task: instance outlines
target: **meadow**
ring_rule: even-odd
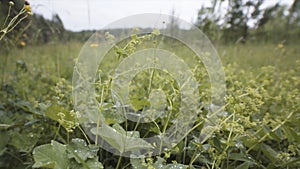
[[[0,70],[1,85],[0,96],[0,168],[53,168],[57,169],[74,168],[131,168],[142,169],[159,168],[163,169],[200,168],[237,168],[241,169],[254,168],[298,168],[300,164],[300,49],[297,44],[250,43],[244,44],[215,44],[216,48],[223,63],[226,79],[226,105],[225,110],[229,115],[221,118],[219,123],[213,128],[213,134],[203,141],[199,139],[200,132],[204,129],[202,115],[197,120],[192,131],[178,144],[171,149],[165,150],[161,155],[139,159],[131,159],[114,155],[98,147],[87,135],[74,116],[72,93],[72,83],[73,69],[80,51],[83,44],[78,42],[57,42],[34,46],[27,46],[1,51]],[[111,125],[125,127],[125,122],[129,127],[125,131],[130,131],[136,127],[110,114],[114,110],[108,109],[105,116]],[[149,134],[145,130],[153,127],[153,124],[148,125],[144,124],[139,126],[141,136]],[[161,128],[165,119],[161,118],[157,123]],[[99,91],[107,86],[100,84]],[[161,80],[160,75],[156,75],[156,80]],[[200,78],[205,75],[194,73]],[[204,107],[201,111],[204,115],[206,111]],[[157,134],[154,128],[151,134]],[[63,113],[64,118],[58,114]],[[183,51],[177,48],[178,52]]]

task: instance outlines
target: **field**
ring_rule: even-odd
[[[215,45],[223,64],[226,78],[226,104],[225,108],[226,116],[222,116],[212,129],[212,134],[207,139],[200,139],[200,132],[206,128],[203,124],[204,115],[200,115],[190,131],[179,144],[163,151],[161,155],[139,159],[119,157],[99,147],[82,128],[76,120],[76,113],[73,109],[72,88],[72,79],[74,66],[83,44],[76,42],[65,43],[59,42],[36,46],[29,46],[1,51],[0,64],[0,80],[2,87],[0,91],[0,168],[12,168],[16,169],[31,168],[47,168],[64,169],[68,167],[73,168],[131,168],[142,169],[159,168],[163,169],[200,168],[237,168],[241,169],[254,168],[299,168],[300,162],[300,49],[298,44],[273,44],[269,43],[257,44],[219,44]],[[113,114],[115,110],[99,106],[104,110],[105,121],[115,128],[119,127],[128,132],[138,130],[141,137],[161,133],[155,129],[156,124],[161,128],[170,126],[172,122],[163,117],[159,119],[155,123],[138,125],[127,121]],[[98,99],[109,100],[108,93],[101,94],[101,90],[107,88],[108,84],[101,81],[96,88],[100,95]],[[140,98],[143,91],[139,91],[138,96],[131,98],[139,111],[148,103],[143,103]],[[167,75],[154,73],[154,85],[161,85],[160,80],[168,79]],[[205,80],[207,75],[200,70],[193,73],[197,80]],[[149,83],[145,78],[149,76],[146,72],[135,79],[137,83],[142,82]],[[168,92],[173,87],[177,90],[176,85],[170,83],[165,87]],[[173,112],[179,109],[175,103],[176,97],[174,97]],[[208,110],[203,106],[200,110],[202,114],[206,114]],[[132,84],[132,91],[135,91],[136,84]],[[106,82],[108,77],[102,77]],[[179,53],[183,50],[176,48]],[[204,90],[203,97],[207,97]]]

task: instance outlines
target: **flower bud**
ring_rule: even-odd
[[[13,1],[9,1],[9,6],[14,6],[14,2]]]

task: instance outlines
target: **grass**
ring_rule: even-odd
[[[221,45],[216,47],[218,51],[220,57],[224,65],[235,63],[244,69],[253,68],[258,68],[264,66],[273,66],[281,70],[285,70],[290,68],[296,66],[296,60],[300,60],[300,48],[298,48],[298,44],[293,44],[281,46],[278,44],[247,44],[245,45],[241,44],[236,45],[225,45],[227,46]]]
[[[73,66],[83,44],[76,42],[70,43],[54,43],[41,46],[31,46],[20,49],[16,49],[10,50],[7,55],[8,58],[7,65],[2,64],[1,69],[5,65],[5,73],[6,79],[15,69],[16,63],[19,59],[25,62],[32,72],[42,72],[42,74],[66,78],[70,80],[72,77]],[[296,60],[300,60],[300,49],[297,44],[287,45],[280,49],[277,44],[251,44],[243,45],[239,44],[237,45],[217,45],[216,48],[222,61],[223,65],[226,65],[235,63],[242,68],[258,68],[264,66],[273,66],[281,70],[296,66]],[[2,56],[0,61],[3,63],[4,56]]]
[[[75,43],[68,43],[64,44],[60,43],[54,43],[41,46],[33,46],[22,48],[10,50],[7,55],[8,59],[7,65],[0,65],[5,67],[6,76],[10,74],[15,71],[16,61],[20,60],[24,61],[31,72],[41,72],[42,74],[71,79],[72,77],[72,73],[76,57],[77,57],[83,44],[73,42]],[[2,59],[6,56],[2,56],[1,59]]]

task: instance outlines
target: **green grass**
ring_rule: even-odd
[[[297,44],[284,45],[283,48],[279,48],[277,44],[247,44],[245,45],[241,44],[236,45],[221,45],[216,47],[218,51],[220,57],[224,65],[235,63],[241,67],[245,69],[250,68],[258,68],[264,66],[273,66],[279,69],[286,70],[292,67],[296,66],[296,61],[300,59],[300,49]]]

